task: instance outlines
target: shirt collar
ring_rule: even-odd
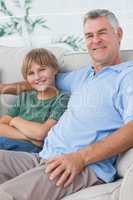
[[[126,68],[133,67],[133,61],[129,61],[125,62],[111,66],[108,66],[104,67],[102,71],[108,69],[106,70],[111,69],[117,72],[121,72],[122,71]],[[90,66],[91,71],[94,72],[94,67],[92,66]]]
[[[126,68],[133,67],[133,61],[126,61],[128,62],[124,62],[116,65],[110,66],[110,68],[118,72],[120,72],[124,70]]]

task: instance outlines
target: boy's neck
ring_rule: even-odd
[[[59,92],[59,90],[57,88],[53,87],[51,88],[49,88],[44,91],[37,92],[37,98],[40,100],[46,100],[56,96],[58,96]]]

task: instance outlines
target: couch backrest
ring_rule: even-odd
[[[21,70],[22,62],[24,58],[27,53],[27,52],[31,50],[31,48],[17,47],[10,47],[0,46],[0,78],[1,82],[7,83],[16,81],[21,80],[22,80]],[[67,49],[59,47],[46,47],[50,50],[56,55],[58,60],[59,60],[60,64],[63,62],[62,59],[63,55],[66,53]]]
[[[22,80],[21,69],[22,61],[26,53],[30,50],[29,48],[17,47],[8,47],[0,46],[0,81],[5,83],[14,82],[20,80]],[[71,52],[65,48],[61,47],[46,47],[50,50],[55,54],[61,66],[61,70],[66,71],[76,69],[82,66],[83,66],[87,65],[90,61],[90,58],[87,52],[80,52],[74,53],[76,52]],[[122,61],[133,60],[133,50],[123,50],[122,52],[121,50],[121,55]]]
[[[82,66],[86,66],[87,64],[91,62],[91,59],[87,52],[66,52],[64,55],[62,61],[63,59],[63,70],[71,70],[76,69]],[[121,50],[120,52],[121,60],[122,62],[133,60],[133,50]]]
[[[0,81],[6,83],[15,82],[21,80],[22,80],[21,69],[22,61],[25,55],[30,49],[26,48],[16,47],[8,47],[0,46]],[[91,61],[89,56],[87,52],[71,52],[65,48],[59,47],[46,47],[54,53],[59,61],[61,68],[62,71],[69,71],[80,68],[81,66],[85,66]],[[11,102],[13,98],[12,95],[1,95],[0,100],[0,110],[2,114],[6,111]],[[121,52],[121,58],[123,62],[129,60],[133,60],[133,50],[124,50],[122,51]]]

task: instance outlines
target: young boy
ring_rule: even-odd
[[[26,56],[23,62],[22,69],[22,73],[24,78],[35,91],[31,91],[25,92],[19,95],[14,106],[8,111],[7,115],[2,116],[0,119],[0,149],[9,150],[20,151],[35,152],[39,152],[41,149],[43,140],[52,126],[54,126],[65,110],[66,108],[69,97],[68,94],[61,92],[56,88],[55,83],[55,77],[59,69],[59,65],[55,56],[49,51],[45,49],[41,48],[39,49],[34,49],[29,52]]]

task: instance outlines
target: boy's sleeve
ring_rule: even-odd
[[[49,117],[50,119],[54,119],[54,120],[58,121],[60,117],[61,117],[65,110],[66,110],[69,99],[69,97],[70,95],[66,93],[62,93],[64,94],[59,95],[59,98],[58,96],[55,102],[52,106],[51,113]]]
[[[18,116],[20,111],[20,98],[21,98],[19,94],[14,101],[11,106],[8,110],[6,114],[12,117]]]

